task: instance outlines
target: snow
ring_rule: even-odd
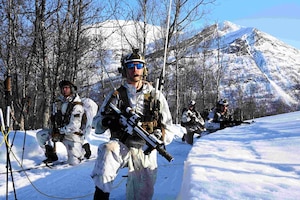
[[[155,189],[154,200],[221,199],[283,199],[287,200],[298,199],[300,195],[300,159],[299,155],[300,149],[300,112],[295,112],[255,119],[253,123],[224,129],[200,138],[196,138],[193,146],[181,142],[182,128],[176,125],[178,131],[172,143],[167,146],[167,151],[175,157],[174,161],[170,162],[158,154],[158,175]],[[6,148],[2,134],[0,146],[0,199],[6,199],[6,186],[8,186],[8,199],[30,200],[67,199],[93,199],[94,187],[90,174],[93,168],[95,157],[76,166],[61,165],[54,168],[56,169],[42,168],[33,169],[23,172],[13,172],[13,176],[8,174],[9,182],[6,181]],[[25,168],[37,165],[45,157],[42,150],[37,144],[35,137],[36,130],[26,131],[27,132],[11,131],[9,135],[9,143],[12,147],[10,158],[13,170],[19,170],[21,162]],[[111,194],[111,199],[120,200],[125,200],[125,189],[127,168],[121,170],[115,182],[115,188]],[[98,135],[92,133],[89,138],[93,154],[96,155],[98,145],[108,140],[108,134]],[[61,143],[56,143],[60,161],[66,160],[66,151]],[[12,183],[14,183],[15,191],[14,193]]]
[[[289,46],[276,38],[253,27],[246,27],[237,25],[227,21],[218,24],[217,36],[211,47],[216,56],[209,59],[207,66],[212,66],[208,63],[218,63],[216,59],[219,52],[217,49],[221,47],[224,51],[221,61],[224,65],[223,66],[224,73],[221,82],[220,89],[222,97],[234,101],[238,100],[231,94],[241,89],[246,95],[245,99],[255,98],[257,104],[264,104],[264,99],[268,99],[274,102],[282,102],[287,106],[297,106],[298,99],[291,88],[295,84],[294,80],[298,80],[297,76],[300,74],[294,68],[300,64],[299,50]],[[273,110],[272,106],[270,103],[267,110]],[[252,88],[252,92],[246,92],[248,87]],[[200,53],[203,49],[199,48]],[[253,93],[253,90],[258,91]]]
[[[279,86],[272,80],[270,79],[268,79],[272,87],[277,91],[278,97],[282,97],[281,98],[285,103],[286,104],[290,106],[298,104],[297,103],[297,101],[295,100],[288,94]]]

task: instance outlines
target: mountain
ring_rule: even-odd
[[[256,99],[271,99],[274,101],[279,99],[289,106],[297,105],[299,98],[299,87],[297,93],[295,93],[295,86],[299,85],[300,71],[300,50],[297,49],[288,45],[266,33],[260,31],[255,28],[239,27],[229,22],[225,22],[217,27],[219,34],[223,34],[223,38],[225,46],[223,51],[228,58],[233,60],[227,66],[227,72],[235,72],[234,74],[226,72],[222,85],[224,92],[233,80],[239,80],[240,85],[243,85],[246,89],[252,83],[255,87],[255,95]]]
[[[205,28],[200,32],[191,36],[187,33],[183,33],[180,37],[182,41],[178,44],[180,51],[180,63],[185,69],[195,67],[199,74],[211,72],[211,80],[219,78],[219,96],[225,98],[229,99],[233,108],[237,108],[250,101],[255,103],[255,108],[260,110],[265,109],[264,114],[267,115],[277,113],[294,111],[299,109],[300,85],[300,50],[288,45],[274,37],[255,28],[249,27],[244,27],[225,21],[225,22],[209,26]],[[110,52],[106,69],[108,72],[103,75],[107,82],[109,78],[114,79],[115,76],[119,76],[117,69],[120,65],[121,56],[128,51],[132,46],[139,47],[140,38],[135,38],[133,32],[138,32],[142,29],[135,30],[137,23],[124,21],[107,21],[101,28],[105,34],[106,39],[104,43],[106,50]],[[158,26],[149,25],[147,28],[147,37],[148,35],[146,57],[149,70],[156,73],[152,79],[156,78],[159,74],[157,66],[162,66],[164,51],[162,47],[158,49],[158,43],[162,41],[160,36],[162,32]],[[170,81],[173,85],[175,66],[175,46],[170,45],[169,50],[168,67],[166,72]],[[194,92],[195,95],[201,94],[200,88],[196,88]],[[171,95],[175,93],[174,88],[167,92]],[[194,84],[199,84],[196,76]],[[189,98],[199,98],[196,96],[190,96]],[[194,62],[194,67],[189,64]],[[207,105],[208,108],[215,105]],[[188,82],[189,78],[183,80]],[[142,27],[140,23],[138,27]]]
[[[243,27],[226,21],[222,23],[209,26],[194,36],[185,40],[179,44],[180,48],[186,48],[186,54],[181,56],[186,63],[198,63],[199,73],[204,70],[208,71],[210,70],[217,75],[219,69],[221,72],[220,85],[219,89],[221,97],[228,98],[237,108],[239,100],[243,102],[253,100],[259,106],[265,107],[267,115],[273,112],[279,111],[280,107],[285,107],[279,112],[286,112],[299,109],[300,85],[300,50],[288,45],[274,37],[255,28],[247,27]],[[163,58],[158,55],[163,55],[161,50],[159,53],[155,52],[149,56],[157,56],[158,60]],[[171,56],[176,53],[171,51]],[[169,60],[170,63],[175,61]],[[205,64],[206,67],[200,66]],[[173,50],[176,48],[169,48]]]

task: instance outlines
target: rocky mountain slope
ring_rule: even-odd
[[[204,29],[199,33],[182,41],[180,44],[184,48],[182,58],[187,62],[192,57],[194,61],[199,63],[203,62],[203,54],[204,50],[210,52],[210,56],[206,58],[205,63],[209,68],[209,70],[217,70],[221,68],[222,74],[220,77],[220,96],[227,98],[236,104],[241,99],[247,99],[251,98],[261,105],[266,105],[267,109],[272,110],[273,105],[284,105],[296,111],[299,106],[300,90],[300,50],[286,44],[274,37],[255,28],[246,27],[242,27],[227,21],[222,23],[212,25]],[[125,49],[130,49],[130,45],[124,40],[127,38],[134,38],[130,34],[136,24],[122,21],[123,30],[118,30],[118,25],[111,26],[107,25],[104,32],[108,36],[104,46],[111,52],[108,65],[106,67],[112,77],[118,76],[116,68],[120,66],[120,59]],[[153,26],[149,26],[148,35],[148,45],[146,58],[151,71],[151,63],[155,60],[163,61],[163,49],[155,51],[153,47],[161,33],[159,27]],[[169,55],[169,63],[173,62],[174,49],[171,45]],[[171,66],[171,70],[166,72],[170,74],[174,72]],[[139,43],[129,42],[135,46]],[[210,46],[205,46],[208,42]]]
[[[223,33],[224,48],[223,52],[225,58],[230,60],[225,67],[225,75],[222,81],[222,86],[224,93],[235,85],[230,84],[236,81],[240,87],[244,89],[243,92],[253,95],[257,100],[274,102],[275,101],[280,101],[289,106],[297,106],[299,103],[300,57],[300,50],[288,45],[266,33],[260,31],[255,28],[250,28],[240,27],[228,22],[224,22],[222,26],[218,26],[218,31],[221,36]],[[251,86],[253,91],[251,92]]]
[[[300,89],[300,50],[286,44],[274,37],[255,28],[242,27],[227,21],[222,23],[213,25],[208,27],[196,35],[183,42],[182,46],[189,46],[190,50],[186,51],[189,56],[181,56],[186,60],[192,59],[196,62],[200,63],[199,68],[204,69],[201,65],[209,66],[205,70],[216,70],[221,68],[220,89],[221,96],[228,99],[236,104],[241,99],[254,99],[258,105],[265,105],[271,114],[273,105],[282,105],[295,111],[299,107]],[[207,58],[207,54],[203,65],[203,51],[210,52]],[[162,55],[160,52],[155,55]]]

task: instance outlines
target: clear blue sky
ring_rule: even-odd
[[[205,16],[208,20],[208,24],[218,23],[225,21],[229,21],[238,25],[249,27],[254,27],[277,38],[290,45],[299,49],[300,49],[300,0],[216,0],[215,5],[209,5],[210,13]],[[136,0],[127,0],[131,3],[136,3]]]
[[[300,0],[217,0],[216,4],[211,8],[212,10],[209,16],[210,22],[221,22],[226,20],[242,26],[254,27],[275,37],[299,49],[300,49]]]

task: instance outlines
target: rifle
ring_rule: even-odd
[[[127,107],[126,111],[126,115],[121,112],[114,104],[110,103],[109,102],[109,107],[113,110],[115,114],[117,114],[119,119],[119,123],[121,123],[123,129],[127,134],[132,135],[135,133],[142,139],[147,143],[145,144],[149,147],[143,152],[147,155],[153,150],[156,149],[159,153],[161,155],[167,159],[170,163],[173,159],[173,157],[166,151],[164,147],[164,143],[160,140],[156,138],[153,134],[150,134],[145,130],[141,127],[141,117],[136,113],[129,107]]]
[[[237,126],[243,124],[250,124],[255,121],[249,122],[236,120],[232,120],[230,121],[221,121],[220,124],[221,128],[230,127]]]
[[[54,150],[56,146],[56,142],[62,141],[62,136],[59,131],[59,130],[58,126],[59,127],[60,123],[59,124],[59,126],[57,122],[61,122],[61,114],[60,116],[57,110],[57,104],[54,98],[53,97],[52,107],[51,118],[52,126],[52,130],[51,134],[52,136],[52,140],[54,143]]]

